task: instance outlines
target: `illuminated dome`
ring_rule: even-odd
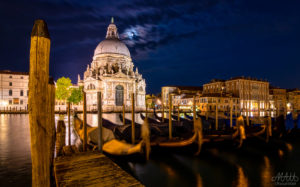
[[[112,17],[111,23],[108,27],[107,30],[106,39],[99,43],[95,50],[94,55],[95,56],[101,54],[119,54],[124,55],[130,57],[130,53],[127,47],[119,38],[116,25],[115,26],[114,21]]]
[[[130,57],[130,53],[126,45],[118,39],[106,39],[104,40],[98,44],[97,48],[95,49],[94,56],[101,54],[105,54],[109,53],[116,54],[121,54]]]

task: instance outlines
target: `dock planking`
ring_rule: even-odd
[[[97,151],[91,152],[83,152],[74,154],[70,156],[63,156],[55,158],[54,165],[54,169],[56,184],[58,186],[143,186],[140,182],[133,177],[122,169],[119,166],[106,156]]]

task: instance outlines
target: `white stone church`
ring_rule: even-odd
[[[83,86],[86,93],[87,105],[87,109],[90,110],[96,109],[97,105],[97,92],[101,90],[103,97],[103,111],[121,111],[124,103],[128,111],[131,106],[131,93],[134,93],[135,99],[135,107],[137,111],[145,109],[145,103],[146,85],[145,80],[139,72],[137,66],[134,72],[134,65],[131,58],[130,53],[126,45],[120,40],[117,29],[112,17],[112,20],[107,29],[106,38],[98,44],[94,52],[93,60],[90,65],[88,65],[83,77],[83,81],[78,74],[78,85]]]

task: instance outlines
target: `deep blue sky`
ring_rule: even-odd
[[[135,65],[146,79],[148,93],[157,93],[163,85],[189,85],[200,86],[214,78],[225,79],[236,76],[249,76],[268,80],[273,85],[288,88],[300,87],[300,0],[250,0],[246,1],[238,0],[203,0],[187,1],[171,0],[167,1],[159,0],[144,1],[126,0],[76,0],[72,1],[50,0],[35,1],[31,0],[1,0],[0,5],[0,69],[7,69],[15,71],[29,71],[29,59],[30,35],[34,20],[40,18],[47,21],[51,39],[50,74],[56,79],[62,76],[68,76],[76,84],[78,72],[82,75],[87,66],[92,60],[94,50],[99,42],[104,39],[111,16],[115,16],[115,22],[123,39],[129,48]]]

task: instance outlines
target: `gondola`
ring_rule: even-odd
[[[160,122],[150,117],[148,117],[148,122],[151,123],[156,124],[160,124]],[[141,113],[140,112],[140,116],[142,120],[145,120],[146,117]]]
[[[141,153],[143,152],[143,148],[146,143],[147,142],[146,137],[140,141],[136,144],[132,144],[121,141],[117,139],[114,133],[110,128],[113,126],[113,124],[107,120],[103,119],[103,129],[102,127],[103,133],[103,151],[109,154],[119,156],[130,155],[134,154]],[[97,148],[98,136],[98,127],[93,127],[87,124],[87,142],[89,147],[95,149],[96,146]],[[74,127],[77,134],[80,138],[82,141],[84,137],[84,134],[83,123],[81,119],[80,120],[76,114],[74,117]],[[105,128],[107,127],[111,127],[109,128]]]
[[[179,122],[172,121],[172,127],[173,133],[175,136],[179,136],[184,133],[189,132],[191,132],[193,129],[193,124],[191,123]],[[161,133],[159,134],[157,133],[154,135],[159,136],[168,136],[169,130],[169,123],[163,122],[165,123],[160,122],[150,123],[149,120],[150,118],[148,117],[147,119],[149,126],[151,130],[151,135],[153,131],[152,129],[155,129]],[[147,118],[142,114],[140,114],[142,119],[144,120]],[[126,120],[131,124],[131,120],[127,119]],[[120,118],[122,118],[122,115],[120,115]]]
[[[203,137],[202,142],[204,143],[221,142],[232,141],[237,144],[237,147],[241,147],[242,143],[245,138],[245,130],[243,125],[242,123],[239,127],[225,128],[225,126],[224,119],[218,120],[222,122],[223,126],[221,130],[215,130],[211,128],[213,123],[215,123],[215,119],[210,118],[207,120],[202,117],[201,118],[201,125],[203,129]],[[186,123],[193,124],[192,117],[186,114],[184,115],[188,118],[185,119]],[[221,122],[220,125],[221,127]]]

